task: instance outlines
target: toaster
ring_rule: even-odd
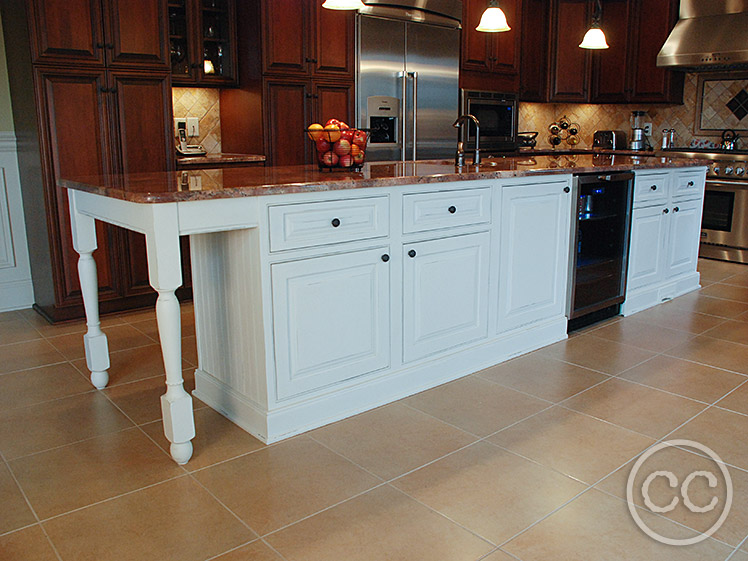
[[[616,130],[599,130],[594,132],[593,139],[593,148],[597,149],[618,150],[627,150],[626,135],[624,131]]]

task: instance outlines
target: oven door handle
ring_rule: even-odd
[[[744,181],[716,180],[711,180],[707,179],[705,186],[706,190],[718,188],[723,187],[731,190],[736,189],[748,189],[748,181]]]

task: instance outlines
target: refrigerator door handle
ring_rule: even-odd
[[[413,156],[412,158],[414,162],[417,160],[416,148],[417,144],[417,133],[418,111],[418,72],[414,71],[409,73],[411,74],[413,79],[413,115],[414,113],[413,122]]]
[[[406,156],[406,137],[407,133],[406,112],[407,83],[408,73],[406,72],[399,73],[402,80],[401,103],[400,102],[401,110],[401,136],[400,140],[401,146],[401,160],[405,162]]]

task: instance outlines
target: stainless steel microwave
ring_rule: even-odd
[[[472,114],[480,121],[480,143],[481,149],[485,154],[494,151],[511,151],[517,149],[518,105],[516,94],[462,89],[461,94],[461,114]],[[468,148],[474,147],[475,138],[472,126],[469,131],[468,142]]]

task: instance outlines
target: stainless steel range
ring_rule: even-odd
[[[748,151],[721,151],[717,149],[700,150],[688,149],[667,150],[668,155],[676,154],[681,157],[711,159],[706,182],[701,234],[700,257],[743,263],[748,263]]]

